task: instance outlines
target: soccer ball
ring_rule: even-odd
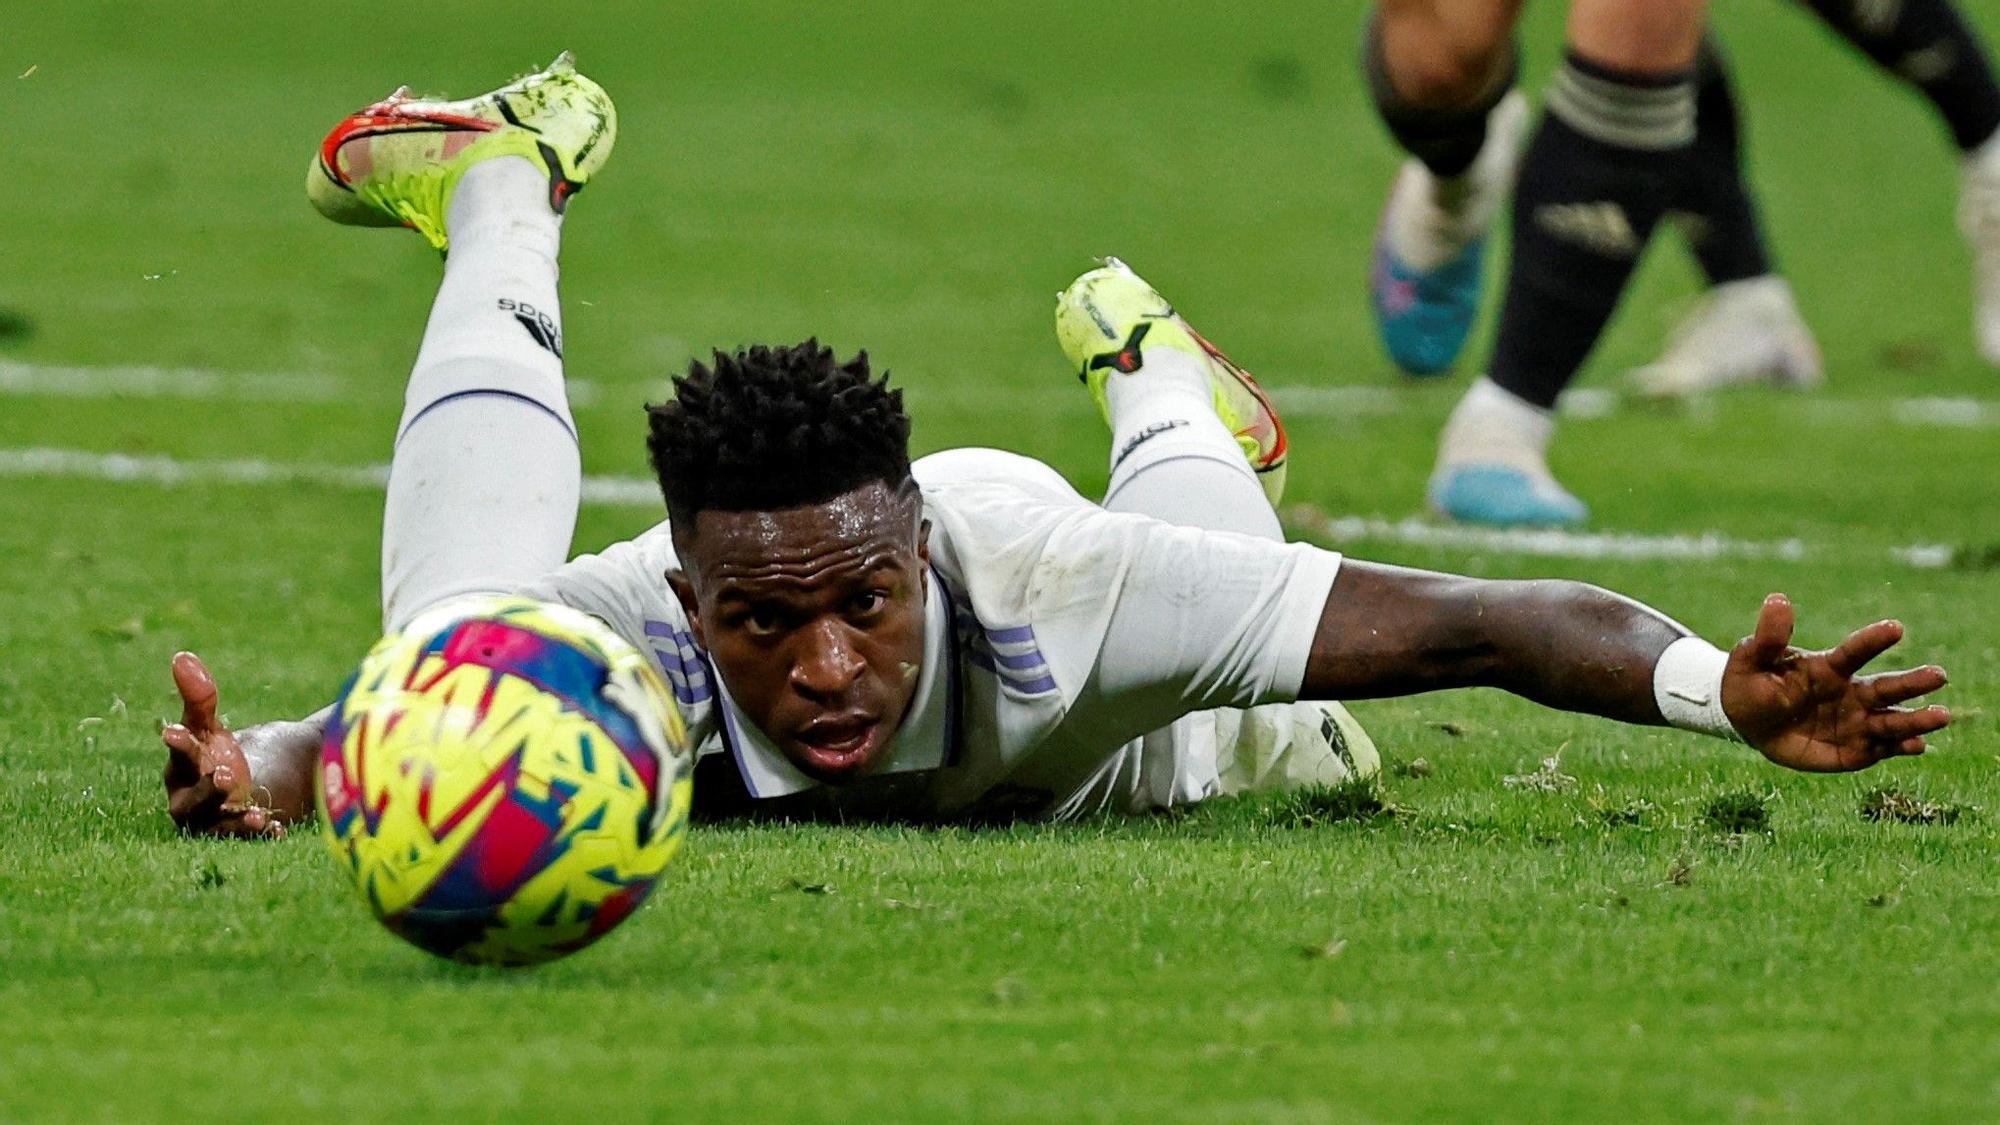
[[[613,928],[642,902],[687,832],[693,762],[683,721],[665,682],[642,655],[599,621],[572,609],[516,597],[482,597],[448,603],[377,643],[338,697],[322,741],[318,801],[324,833],[367,906],[392,932],[439,956],[480,964],[523,965],[550,960],[586,946]]]

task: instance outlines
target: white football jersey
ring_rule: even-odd
[[[1050,467],[1025,457],[993,450],[961,448],[922,458],[913,465],[930,525],[925,654],[911,708],[879,768],[860,782],[826,787],[799,772],[744,718],[696,644],[664,575],[678,567],[667,523],[595,555],[581,556],[522,592],[597,615],[660,662],[704,756],[695,800],[718,799],[716,777],[740,780],[739,798],[837,810],[844,815],[942,818],[1082,815],[1103,808],[1140,809],[1198,800],[1219,790],[1239,729],[1301,730],[1321,717],[1196,712],[1294,701],[1318,621],[1341,556],[1309,546],[1175,526],[1143,516],[1109,512],[1085,499]]]

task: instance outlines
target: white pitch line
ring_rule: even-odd
[[[1941,569],[1951,567],[1958,559],[1958,549],[1951,546],[1938,544],[1919,544],[1895,549],[1891,553],[1907,566],[1917,569]]]
[[[208,369],[141,366],[110,367],[54,366],[0,361],[0,395],[72,398],[158,398],[274,402],[333,402],[351,397],[346,381],[324,374],[277,374],[217,371]]]
[[[236,372],[199,368],[143,366],[66,366],[0,361],[0,396],[94,399],[153,399],[277,403],[393,402],[401,397],[404,376],[400,372],[377,379],[354,379],[326,373]],[[589,406],[599,399],[599,386],[587,380],[571,379],[568,384],[572,406]]]
[[[664,501],[658,481],[646,478],[595,476],[587,476],[583,479],[580,496],[584,503],[616,507],[637,507],[650,509],[664,516]]]
[[[1807,557],[1808,547],[1796,538],[1772,541],[1741,540],[1715,533],[1660,535],[1519,528],[1505,529],[1431,523],[1414,517],[1392,520],[1383,517],[1333,516],[1311,505],[1293,505],[1284,510],[1285,522],[1296,530],[1332,542],[1369,541],[1560,558],[1638,560],[1709,560],[1726,557],[1799,561]]]
[[[1965,398],[1920,397],[1892,400],[1895,419],[1904,423],[1959,428],[1989,428],[2000,423],[2000,411],[1985,400]]]
[[[254,460],[216,460],[184,461],[164,455],[106,454],[60,448],[32,447],[0,449],[0,475],[16,477],[86,479],[122,483],[144,483],[170,487],[209,484],[263,485],[304,483],[347,490],[380,491],[387,484],[387,466],[342,466],[319,464],[285,464]]]
[[[1716,532],[1662,535],[1523,528],[1486,528],[1429,522],[1412,516],[1394,520],[1378,516],[1334,516],[1311,505],[1291,505],[1284,512],[1284,522],[1294,530],[1330,543],[1381,542],[1528,556],[1582,559],[1702,561],[1723,558],[1770,559],[1791,562],[1802,561],[1816,552],[1799,538],[1765,541],[1736,539]],[[1945,544],[1917,544],[1890,549],[1890,558],[1911,569],[1944,569],[1956,564],[1959,549]]]
[[[0,361],[0,396],[96,399],[149,399],[297,403],[392,402],[401,396],[402,372],[388,372],[377,378],[356,378],[321,372],[243,372],[191,367],[53,365]],[[1840,424],[1885,421],[1916,427],[1979,429],[2000,427],[2000,402],[1964,397],[1917,397],[1880,400],[1803,399],[1794,417],[1801,422]],[[1298,419],[1354,419],[1393,416],[1411,411],[1420,399],[1404,389],[1387,385],[1272,385],[1268,388],[1283,413]],[[1004,397],[996,403],[992,390],[913,386],[913,401],[936,408],[1019,413]],[[1614,388],[1584,387],[1566,392],[1559,405],[1560,414],[1573,419],[1598,419],[1625,410],[1627,397]],[[627,396],[636,404],[658,389],[639,384],[606,384],[574,377],[567,382],[572,405],[586,408],[610,397]],[[1711,409],[1712,402],[1704,399],[1695,409]]]
[[[1979,398],[1922,396],[1881,400],[1828,399],[1799,399],[1793,415],[1798,421],[1826,424],[1858,424],[1881,421],[1915,427],[1978,429],[2000,427],[2000,403]],[[1326,386],[1274,385],[1268,389],[1283,415],[1299,418],[1358,418],[1392,416],[1409,410],[1413,396],[1394,387],[1359,385]],[[1613,388],[1584,387],[1565,392],[1558,405],[1561,416],[1586,420],[1609,417],[1626,410],[1632,399]],[[1705,413],[1713,410],[1716,400],[1701,399],[1681,406],[1687,411]]]
[[[1289,384],[1269,386],[1269,391],[1280,412],[1287,417],[1306,418],[1351,418],[1392,416],[1409,410],[1415,392],[1394,386],[1372,385],[1344,385],[1324,386]],[[1565,392],[1559,403],[1559,413],[1567,417],[1582,419],[1602,418],[1619,412],[1623,408],[1624,397],[1616,390],[1585,387]]]
[[[211,484],[240,485],[303,484],[349,491],[380,492],[385,488],[390,473],[387,465],[338,465],[303,463],[279,463],[253,459],[185,461],[165,455],[106,454],[67,449],[41,447],[0,449],[0,477],[85,479],[118,483],[143,483],[173,488]],[[658,508],[662,505],[658,484],[648,478],[589,476],[583,479],[581,495],[586,504]]]
[[[1294,530],[1332,543],[1381,542],[1529,556],[1598,560],[1708,560],[1727,557],[1798,562],[1817,552],[1796,538],[1770,541],[1741,540],[1716,533],[1661,535],[1543,529],[1488,529],[1429,523],[1414,517],[1394,520],[1378,516],[1333,516],[1311,505],[1292,505],[1283,513]],[[389,477],[388,466],[271,462],[257,459],[183,460],[166,455],[101,453],[63,448],[0,448],[0,477],[89,480],[180,488],[213,484],[260,486],[302,484],[348,491],[381,492]],[[647,477],[589,476],[582,481],[581,498],[587,504],[660,510],[662,505],[657,484]],[[1949,567],[1956,557],[1953,547],[1918,545],[1894,549],[1889,556],[1904,566],[1922,569]]]

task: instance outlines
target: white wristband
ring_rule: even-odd
[[[1736,740],[1742,739],[1722,708],[1722,681],[1729,654],[1698,637],[1688,636],[1675,641],[1660,656],[1654,672],[1654,694],[1661,715],[1670,726]]]

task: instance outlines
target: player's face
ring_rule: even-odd
[[[700,642],[740,708],[800,770],[824,782],[859,778],[878,762],[902,721],[915,688],[923,654],[926,554],[919,496],[874,483],[818,505],[772,512],[701,512],[679,553],[685,571],[671,578]]]

